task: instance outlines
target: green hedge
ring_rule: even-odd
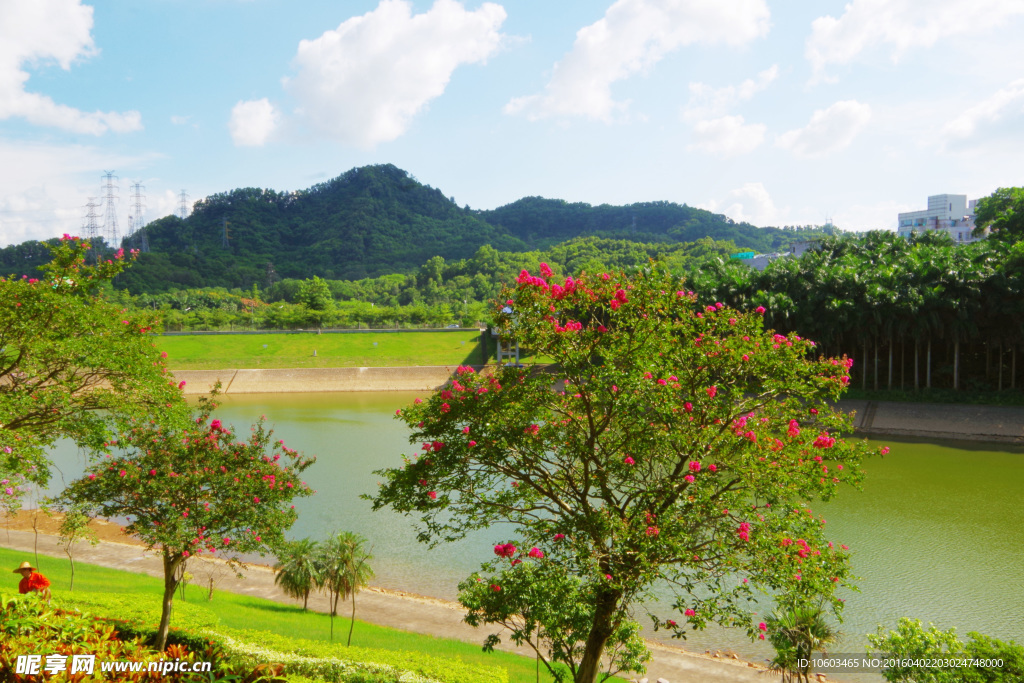
[[[442,660],[423,653],[355,647],[287,637],[260,631],[219,628],[205,631],[205,634],[219,641],[232,655],[244,658],[252,663],[275,662],[286,664],[286,673],[329,681],[391,680],[406,683],[508,683],[508,675],[504,669],[470,664],[457,660]],[[358,678],[366,674],[393,676],[396,678]]]
[[[75,592],[54,596],[53,605],[63,609],[73,609],[106,620],[124,622],[142,627],[151,627],[155,631],[159,624],[161,615],[161,606],[160,601],[141,594],[119,594],[88,592]],[[217,628],[220,619],[209,609],[204,606],[188,603],[184,601],[175,601],[173,605],[171,624],[172,628],[198,632],[205,629]]]

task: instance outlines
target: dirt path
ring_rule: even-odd
[[[361,620],[388,627],[479,644],[483,642],[484,632],[462,623],[463,610],[457,603],[380,588],[370,588],[358,593],[358,615]],[[691,653],[657,643],[649,643],[653,656],[646,677],[652,683],[660,679],[672,683],[763,683],[766,679],[762,669],[738,660]],[[158,556],[122,534],[118,525],[97,520],[94,525],[102,542],[95,547],[83,542],[76,545],[75,559],[83,562],[162,578],[162,567]],[[44,574],[47,563],[65,562],[66,558],[54,534],[58,521],[23,510],[19,516],[0,525],[0,546],[25,552],[30,561],[36,538],[33,528],[33,518],[39,530],[38,549],[40,554],[54,558],[41,563]],[[210,574],[216,575],[216,589],[242,594],[257,596],[288,604],[298,604],[283,594],[273,582],[273,571],[267,566],[250,565],[239,580],[219,562],[205,560],[188,566],[198,585]],[[310,608],[326,612],[328,608],[326,597],[318,595],[310,598]],[[532,652],[502,645],[501,649],[531,656]]]

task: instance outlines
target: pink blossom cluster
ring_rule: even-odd
[[[816,439],[812,445],[816,448],[825,449],[832,448],[835,444],[837,440],[833,437],[829,436],[828,432],[822,432]]]
[[[739,526],[737,530],[737,534],[741,540],[745,541],[749,541],[750,535],[749,537],[750,525],[748,522],[742,522]]]
[[[512,558],[515,554],[517,550],[516,546],[510,542],[506,544],[499,544],[494,546],[494,554],[499,557],[508,558]]]

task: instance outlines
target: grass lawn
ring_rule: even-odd
[[[241,629],[257,629],[295,638],[329,641],[330,621],[326,614],[302,611],[300,607],[273,602],[265,599],[216,590],[212,603],[206,600],[207,592],[203,586],[188,586],[185,591],[185,602],[211,609],[223,626]],[[353,646],[391,650],[418,651],[440,658],[505,668],[508,672],[510,683],[528,683],[536,681],[536,663],[534,659],[503,652],[483,653],[480,645],[406,632],[366,623],[357,618],[352,642]],[[76,562],[75,592],[95,592],[137,594],[140,601],[150,602],[158,612],[162,591],[162,580],[148,576]],[[66,592],[71,577],[68,560],[39,555],[39,569],[51,582],[51,590],[57,595]],[[4,592],[16,592],[18,576],[5,574],[25,560],[36,561],[31,553],[0,548],[0,584]],[[344,644],[350,621],[339,615],[334,622],[335,641]],[[542,665],[540,681],[553,681]],[[4,532],[0,528],[0,544]],[[486,632],[481,631],[481,643]],[[172,613],[172,628],[175,623]]]
[[[440,332],[388,332],[210,335],[159,336],[156,345],[168,354],[167,362],[171,370],[287,368],[378,367],[422,366],[480,364],[485,362],[479,330],[455,330]],[[488,340],[489,349],[493,352],[493,342]]]

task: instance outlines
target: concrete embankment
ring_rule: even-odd
[[[219,379],[224,394],[379,391],[432,391],[444,385],[455,373],[457,366],[417,366],[413,367],[361,367],[306,369],[242,369],[174,371],[175,378],[186,381],[185,392],[193,395],[207,393]],[[890,402],[858,400],[840,401],[839,407],[846,412],[853,412],[856,431],[862,435],[954,439],[1024,444],[1024,407]],[[489,371],[493,366],[473,366],[476,371]]]

